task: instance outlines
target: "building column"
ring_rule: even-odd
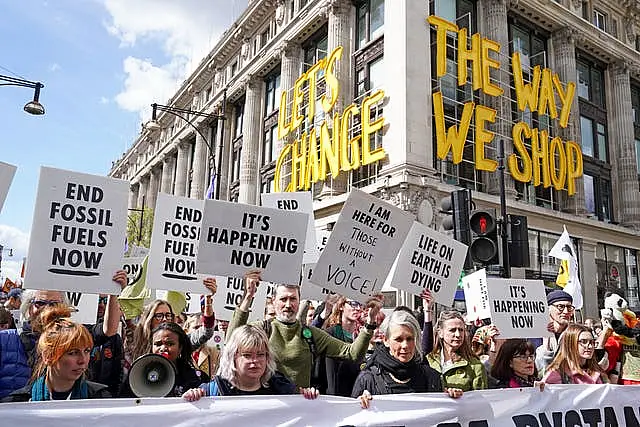
[[[170,154],[165,155],[163,159],[162,172],[161,189],[160,191],[167,194],[172,194],[173,177],[175,165],[175,157],[173,153],[168,153]]]
[[[256,204],[258,190],[259,168],[258,164],[260,144],[260,129],[262,121],[261,115],[263,100],[263,95],[262,97],[264,82],[252,76],[250,76],[246,85],[245,106],[244,110],[242,146],[240,172],[240,181],[238,201],[241,203],[252,204]]]
[[[567,27],[566,27],[553,33],[552,37],[554,69],[558,74],[563,83],[576,82],[577,78],[577,67],[575,45],[575,32]],[[576,192],[573,196],[568,196],[566,191],[559,192],[560,196],[561,208],[563,211],[572,213],[578,215],[586,216],[584,182],[583,177],[579,177],[575,182],[576,188]],[[559,128],[559,136],[565,141],[573,141],[581,145],[579,108],[577,90],[571,108],[568,124],[566,128]]]
[[[609,66],[609,73],[612,91],[611,101],[608,111],[609,133],[609,143],[612,168],[612,186],[615,194],[614,203],[617,207],[616,212],[616,217],[622,225],[636,229],[640,229],[640,191],[638,191],[638,177],[633,120],[633,110],[631,96],[630,78],[628,64],[619,62]]]
[[[490,127],[494,133],[494,138],[485,151],[486,157],[498,161],[499,153],[499,140],[504,139],[504,163],[506,168],[508,156],[513,153],[512,126],[511,114],[510,63],[508,23],[508,0],[483,0],[480,5],[483,9],[485,18],[483,32],[485,37],[500,44],[500,53],[498,59],[501,65],[499,70],[492,70],[491,76],[493,83],[503,89],[503,96],[486,96],[486,105],[496,111],[496,122]],[[498,170],[492,172],[486,172],[487,191],[491,194],[500,194],[502,190],[500,184],[500,175]],[[508,197],[515,198],[515,184],[511,174],[505,173],[505,190]]]
[[[188,166],[188,159],[189,155],[190,143],[185,141],[178,142],[177,167],[175,182],[175,188],[174,195],[184,197],[186,196],[187,181],[188,173],[189,173]]]
[[[429,1],[394,0],[392,5],[388,1],[385,10],[385,28],[394,29],[385,33],[384,44],[384,65],[386,69],[385,92],[388,102],[384,110],[385,123],[390,124],[383,140],[383,146],[388,155],[388,165],[383,168],[379,175],[401,174],[408,169],[416,176],[434,176],[436,172],[434,166],[432,128],[432,92],[431,79],[427,72],[431,67],[430,32],[425,21],[429,13]]]
[[[302,57],[302,49],[300,45],[294,42],[288,41],[284,41],[281,47],[281,77],[280,84],[283,92],[292,92],[295,82],[301,74],[303,60]],[[291,157],[282,165],[280,172],[280,181],[279,183],[280,191],[284,191],[290,183],[291,173]],[[283,138],[276,141],[276,150],[279,156],[285,145],[293,143],[295,139],[294,134],[290,134]],[[287,99],[291,99],[291,94]]]
[[[190,198],[197,199],[203,199],[206,187],[205,185],[207,172],[207,168],[208,148],[207,143],[200,133],[208,132],[207,127],[203,126],[199,128],[200,132],[196,132],[195,147],[193,166],[193,170],[192,183],[190,191]]]
[[[128,204],[128,209],[131,209],[136,208],[137,201],[138,199],[138,195],[140,186],[139,183],[132,183],[130,186]]]
[[[160,184],[161,171],[159,171],[157,167],[152,167],[150,171],[149,185],[148,192],[148,206],[153,209],[155,209],[156,202]]]
[[[216,136],[217,146],[217,155],[216,159],[218,171],[217,182],[215,185],[217,189],[216,193],[214,197],[220,200],[229,200],[230,159],[232,148],[232,139],[231,129],[233,122],[233,109],[228,103],[225,111],[221,111],[225,119],[219,123]]]
[[[149,182],[149,176],[147,175],[140,178],[139,184],[139,188],[137,202],[137,207],[142,209],[143,204],[148,207],[148,199],[147,194]]]

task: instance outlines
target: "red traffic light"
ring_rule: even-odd
[[[487,211],[474,211],[470,217],[470,227],[473,232],[478,235],[485,235],[493,232],[496,228],[496,220],[494,215]]]

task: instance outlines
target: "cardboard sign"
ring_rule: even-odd
[[[217,286],[217,291],[214,297],[213,309],[217,319],[230,321],[237,306],[241,303],[244,292],[244,282],[242,278],[224,277],[216,276]],[[269,290],[274,286],[270,283],[261,281],[257,289],[248,319],[248,322],[263,320],[266,303],[266,299],[267,295],[272,294],[274,290]]]
[[[491,318],[491,312],[489,306],[489,300],[487,283],[486,270],[482,269],[462,278],[463,287],[465,296],[466,310],[467,321],[473,321]]]
[[[392,283],[395,288],[406,291],[415,295],[420,295],[423,290],[429,290],[436,302],[448,306],[452,305],[461,271],[463,267],[467,251],[467,246],[418,222],[414,222],[397,259],[397,266]]]
[[[97,319],[97,312],[99,295],[95,294],[91,294],[74,292],[66,292],[66,294],[71,306],[76,310],[72,312],[71,317],[74,322],[84,324],[95,324]]]
[[[122,268],[122,243],[125,239],[127,220],[127,204],[129,185],[127,181],[51,168],[43,166],[41,169],[28,253],[29,257],[25,281],[31,289],[60,290],[99,294],[119,294],[121,290],[119,285],[112,281],[113,274]]]
[[[202,231],[196,266],[199,273],[207,273],[240,278],[249,270],[259,269],[263,280],[278,283],[299,283],[299,279],[309,216],[298,212],[289,212],[251,205],[213,200],[206,200]]]
[[[183,292],[197,292],[202,291],[202,282],[197,280],[196,269],[196,260],[202,224],[204,201],[169,195],[164,193],[159,193],[155,208],[153,231],[150,248],[146,283],[148,288],[173,290]]]
[[[301,285],[301,300],[305,300],[324,301],[327,296],[335,293],[312,283],[310,279],[311,279],[315,263],[303,265],[303,271]],[[331,232],[327,230],[315,230],[316,238],[316,246],[318,254],[322,253],[328,241]]]
[[[127,274],[128,283],[131,284],[139,280],[142,273],[142,265],[145,257],[125,257],[122,262],[122,268]]]
[[[17,167],[13,165],[2,162],[0,162],[0,212],[1,212],[12,181],[16,171]]]
[[[352,190],[342,209],[339,219],[335,225],[326,247],[320,257],[312,274],[311,282],[337,293],[364,303],[370,296],[379,292],[398,253],[413,223],[413,215],[359,190]]]
[[[540,280],[503,279],[488,277],[488,286],[489,304],[492,322],[500,331],[499,339],[548,336],[547,325],[549,321],[548,307],[544,287],[544,282]]]
[[[186,292],[185,297],[187,304],[185,309],[185,313],[187,314],[202,313],[201,298],[204,294],[198,293]]]
[[[315,223],[313,205],[313,201],[311,192],[286,192],[282,193],[264,193],[261,195],[262,205],[266,207],[289,211],[294,211],[309,215],[308,224],[303,259],[303,264],[316,263],[319,257],[319,252],[316,245],[316,240]]]

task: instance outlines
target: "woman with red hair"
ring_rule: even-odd
[[[26,386],[11,393],[4,401],[9,402],[85,399],[110,397],[106,385],[86,381],[84,374],[88,367],[93,341],[91,334],[83,325],[74,323],[70,318],[70,311],[68,307],[57,305],[42,313],[40,318],[44,329],[38,340],[37,347],[39,358],[38,364],[32,375],[32,380]]]

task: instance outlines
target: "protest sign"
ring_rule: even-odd
[[[315,223],[313,205],[313,201],[311,192],[283,192],[281,193],[264,193],[261,195],[262,205],[266,207],[289,211],[294,211],[309,215],[303,259],[303,264],[315,263],[319,257],[319,253],[317,249],[316,242]]]
[[[315,267],[315,263],[303,265],[303,270],[301,284],[301,300],[307,300],[324,301],[327,296],[334,293],[329,291],[329,290],[313,284],[310,280],[312,276],[313,270]],[[331,232],[327,230],[315,230],[316,238],[316,246],[318,254],[322,253],[328,241]]]
[[[499,329],[501,339],[529,337],[539,337],[548,336],[547,326],[549,319],[547,300],[543,281],[539,280],[509,279],[504,279],[488,277],[487,284],[492,323]]]
[[[97,312],[99,295],[75,292],[65,292],[73,309],[71,316],[74,322],[85,324],[95,324],[97,320]]]
[[[16,171],[17,167],[13,165],[2,162],[0,162],[0,212],[1,212],[12,181]]]
[[[139,280],[143,270],[142,265],[145,258],[143,257],[125,257],[123,260],[123,264],[122,268],[127,274],[128,283],[131,284]]]
[[[358,301],[365,302],[372,295],[379,292],[413,222],[413,215],[361,191],[353,189],[344,205],[338,220],[333,229],[326,247],[320,257],[312,274],[311,281],[315,284]]]
[[[217,319],[230,321],[237,306],[241,303],[244,292],[244,282],[242,278],[224,277],[216,276],[217,286],[217,291],[214,300],[213,308]],[[270,283],[261,281],[257,288],[249,315],[248,322],[263,320],[266,303],[266,297],[274,292],[270,289],[274,286]]]
[[[129,256],[133,258],[136,257],[143,258],[147,256],[149,252],[149,249],[145,247],[135,245],[131,245],[130,250]]]
[[[324,426],[485,427],[614,426],[637,427],[640,423],[640,413],[637,402],[640,398],[640,386],[567,384],[563,385],[547,384],[543,392],[534,387],[475,391],[465,392],[463,397],[454,400],[442,393],[422,393],[375,395],[369,410],[362,410],[358,401],[350,398],[322,395],[312,402],[299,395],[256,396],[227,396],[205,397],[195,402],[188,402],[181,398],[141,398],[66,400],[2,404],[3,426],[38,427],[45,425],[53,427],[86,425],[89,419],[92,427],[131,426],[152,425],[156,427],[235,426]]]
[[[205,273],[242,278],[248,270],[260,270],[262,280],[278,283],[299,283],[308,219],[308,215],[297,212],[284,211],[251,205],[213,200],[206,200],[202,231],[196,265],[198,273]]]
[[[151,289],[164,289],[185,292],[191,291],[195,292],[202,291],[202,282],[197,280],[196,269],[196,259],[203,215],[204,201],[169,195],[159,192],[154,217],[154,222],[147,269],[147,287]]]
[[[112,281],[113,274],[122,268],[122,243],[125,239],[127,219],[127,204],[129,185],[127,181],[51,168],[41,168],[29,248],[29,258],[25,281],[33,289],[64,290],[77,292],[119,294],[121,290],[119,285]]]
[[[467,252],[467,246],[418,222],[414,222],[405,241],[398,255],[396,268],[392,283],[395,288],[406,291],[415,295],[419,295],[425,290],[430,290],[435,302],[448,306],[452,305]]]
[[[467,321],[473,322],[473,321],[491,318],[491,313],[489,305],[486,271],[484,268],[462,278],[463,287],[465,296],[466,310]]]
[[[201,313],[201,298],[204,297],[204,294],[198,293],[186,292],[185,297],[187,305],[185,311],[188,314]]]

